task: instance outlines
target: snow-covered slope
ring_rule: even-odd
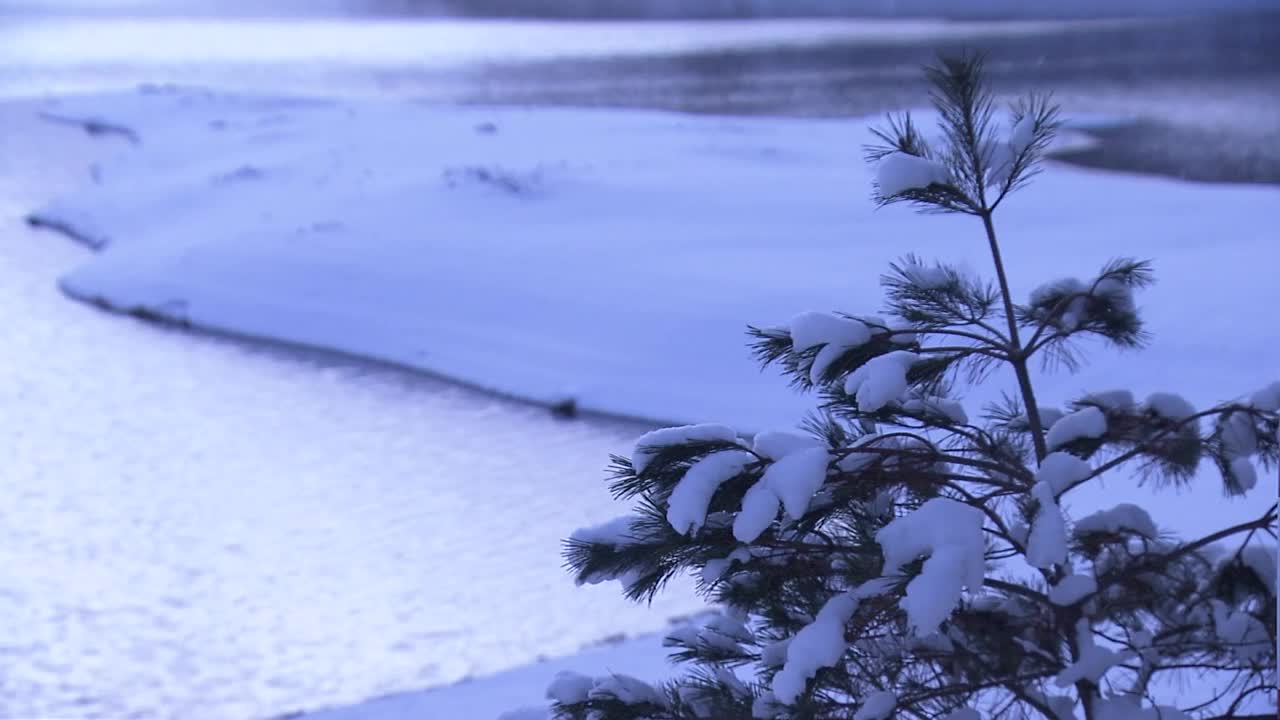
[[[544,720],[548,717],[546,692],[558,673],[571,672],[595,677],[612,674],[627,675],[649,682],[658,682],[676,675],[679,669],[667,663],[667,655],[671,648],[662,647],[663,633],[624,639],[619,642],[587,649],[569,656],[532,664],[497,674],[444,687],[377,698],[354,705],[315,711],[292,717],[308,720],[440,720],[470,718],[477,720]]]
[[[548,403],[571,397],[588,410],[671,420],[732,419],[740,428],[792,424],[812,403],[760,372],[744,347],[745,324],[778,322],[804,310],[876,311],[880,303],[875,278],[890,259],[908,251],[987,268],[979,227],[961,217],[918,217],[898,208],[876,211],[869,202],[870,171],[861,160],[864,122],[724,118],[576,110],[462,109],[386,103],[342,104],[153,89],[132,94],[55,101],[47,109],[53,116],[127,129],[139,142],[99,169],[88,186],[35,214],[41,221],[64,226],[104,251],[62,282],[73,296],[204,327],[337,349],[441,373],[483,387]],[[1152,352],[1166,375],[1154,390],[1199,385],[1205,401],[1259,386],[1271,378],[1276,337],[1264,331],[1275,289],[1263,258],[1274,256],[1269,229],[1280,195],[1274,188],[1205,186],[1055,166],[998,218],[1014,281],[1023,291],[1059,274],[1086,273],[1119,252],[1156,257],[1162,284],[1144,298],[1158,340]],[[1153,383],[1137,363],[1103,359],[1086,378]],[[1073,393],[1082,381],[1069,377],[1057,387]]]
[[[116,160],[94,169],[92,183],[35,214],[101,248],[101,252],[61,281],[67,293],[112,307],[207,328],[330,348],[436,372],[471,384],[547,404],[572,397],[582,409],[665,420],[728,423],[740,431],[792,426],[815,405],[771,373],[761,373],[745,346],[745,324],[775,325],[808,310],[870,313],[882,307],[877,278],[889,261],[911,251],[991,274],[980,224],[965,216],[920,216],[900,207],[875,210],[869,198],[873,170],[862,161],[866,122],[703,117],[616,111],[446,108],[415,104],[318,102],[153,88],[135,93],[52,101],[47,114],[136,139]],[[1079,373],[1049,372],[1037,380],[1042,409],[1087,393],[1125,387],[1140,397],[1159,391],[1179,392],[1197,407],[1255,391],[1280,376],[1280,333],[1275,333],[1275,224],[1280,192],[1274,187],[1204,185],[1050,164],[1034,184],[1002,205],[996,219],[1014,292],[1023,297],[1044,281],[1089,274],[1118,254],[1155,259],[1159,283],[1137,297],[1155,341],[1141,356],[1084,348],[1088,362]],[[1256,515],[1264,494],[1222,504],[1217,477],[1208,472],[1189,494],[1166,493],[1150,508],[1157,523],[1183,533],[1205,532]],[[1073,500],[1081,512],[1148,497],[1148,490],[1129,483]],[[972,414],[1014,386],[998,374],[962,398]]]

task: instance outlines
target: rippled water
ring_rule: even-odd
[[[576,589],[560,569],[557,541],[576,526],[618,514],[601,481],[608,453],[622,450],[643,427],[605,420],[561,422],[536,408],[501,401],[420,376],[346,361],[274,351],[149,326],[68,301],[56,294],[55,279],[88,252],[58,237],[24,229],[24,211],[82,180],[84,165],[107,148],[68,129],[38,124],[24,104],[0,109],[0,229],[0,461],[0,717],[250,718],[441,683],[571,650],[614,632],[661,627],[667,616],[695,607],[690,593],[674,592],[650,610],[629,606],[612,587]]]

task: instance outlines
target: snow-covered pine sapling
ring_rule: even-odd
[[[804,312],[782,327],[752,328],[754,351],[764,365],[779,365],[797,387],[819,393],[823,404],[804,432],[763,432],[746,439],[729,426],[703,425],[663,429],[641,436],[631,457],[613,458],[611,488],[617,499],[634,502],[632,513],[603,526],[576,531],[566,544],[565,559],[580,583],[620,579],[627,597],[648,600],[674,575],[690,570],[723,613],[672,633],[667,641],[688,672],[667,684],[651,685],[629,677],[562,674],[550,690],[554,717],[595,720],[725,718],[1085,718],[1095,720],[1239,717],[1276,702],[1276,504],[1260,501],[1257,518],[1190,541],[1172,537],[1141,507],[1125,504],[1083,517],[1068,517],[1063,508],[1079,488],[1109,475],[1139,475],[1159,487],[1202,479],[1202,466],[1215,465],[1228,495],[1244,494],[1280,462],[1280,382],[1214,408],[1196,409],[1178,395],[1158,392],[1141,401],[1124,391],[1084,395],[1058,410],[1037,403],[1035,373],[1081,361],[1074,342],[1088,337],[1122,348],[1140,347],[1145,336],[1133,293],[1153,280],[1148,262],[1111,260],[1092,278],[1052,281],[1023,299],[1011,296],[993,216],[1005,198],[1032,178],[1057,126],[1057,110],[1042,96],[1013,104],[1007,122],[1000,123],[977,58],[965,56],[928,69],[942,133],[931,141],[905,116],[892,119],[868,154],[877,171],[876,201],[973,216],[982,226],[996,278],[990,283],[951,267],[907,256],[881,278],[887,297],[884,317]],[[987,377],[1008,378],[1010,399],[972,418],[952,391]]]

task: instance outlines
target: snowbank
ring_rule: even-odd
[[[863,121],[712,117],[621,111],[448,108],[374,101],[341,103],[145,88],[137,92],[49,101],[45,115],[131,138],[116,159],[95,168],[86,187],[35,213],[37,220],[67,229],[102,251],[61,281],[68,294],[141,315],[242,334],[341,350],[439,373],[470,384],[552,405],[572,397],[580,409],[674,421],[730,421],[737,432],[792,427],[815,402],[758,368],[745,346],[745,325],[777,326],[808,311],[874,313],[883,306],[876,279],[890,261],[910,252],[990,275],[981,227],[969,217],[918,215],[898,206],[877,211],[870,200],[874,169],[863,162],[861,145],[871,139]],[[1043,406],[1061,405],[1089,390],[1178,391],[1197,408],[1274,382],[1280,335],[1257,331],[1273,325],[1277,188],[1196,184],[1052,165],[1030,188],[1004,203],[996,220],[1015,294],[1024,298],[1046,279],[1090,274],[1118,253],[1154,258],[1159,284],[1137,296],[1155,341],[1141,357],[1088,350],[1089,363],[1077,374],[1056,373],[1037,381]],[[1013,385],[999,377],[972,390],[965,405],[976,409]],[[1152,515],[1175,530],[1192,532],[1218,519],[1167,517],[1156,507]]]
[[[525,666],[490,676],[440,688],[392,695],[349,706],[321,710],[293,716],[307,720],[391,720],[463,718],[490,720],[505,716],[522,720],[544,719],[548,716],[546,694],[558,674],[567,672],[580,673],[594,677],[611,673],[656,681],[673,677],[677,669],[667,663],[668,648],[663,647],[661,633],[626,639],[618,643],[584,650],[571,656]]]
[[[775,380],[760,375],[744,347],[744,324],[769,322],[805,309],[873,311],[881,304],[873,279],[888,260],[908,250],[983,263],[977,230],[956,218],[920,218],[895,210],[874,212],[860,146],[868,138],[862,122],[716,118],[575,110],[450,109],[385,103],[340,104],[150,88],[138,93],[51,101],[48,115],[138,137],[137,147],[93,171],[93,184],[34,215],[45,223],[61,225],[104,252],[63,281],[67,293],[143,314],[243,334],[344,350],[445,374],[472,384],[549,403],[573,396],[581,408],[661,419],[728,419],[753,428],[792,423],[810,404]],[[1131,238],[1134,252],[1219,254],[1218,235],[1237,249],[1262,248],[1276,195],[1271,189],[1206,187],[1056,167],[1028,194],[1011,202],[1001,227],[1019,273],[1070,254],[1098,264]],[[1261,298],[1264,273],[1233,266],[1232,299]],[[1062,193],[1091,212],[1064,212]],[[1232,307],[1243,326],[1249,302]]]

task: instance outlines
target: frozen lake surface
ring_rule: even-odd
[[[575,527],[617,514],[601,480],[609,452],[624,451],[644,426],[604,421],[560,422],[541,409],[498,400],[425,377],[343,360],[270,350],[148,326],[63,299],[54,281],[89,252],[55,235],[24,230],[22,214],[81,179],[87,161],[109,149],[71,129],[36,122],[28,105],[7,105],[0,118],[0,323],[8,328],[0,363],[0,425],[6,479],[0,533],[0,613],[0,717],[252,718],[447,682],[567,652],[612,633],[661,628],[668,616],[697,607],[690,594],[677,593],[649,610],[629,605],[611,588],[576,588],[561,569],[557,542]]]

